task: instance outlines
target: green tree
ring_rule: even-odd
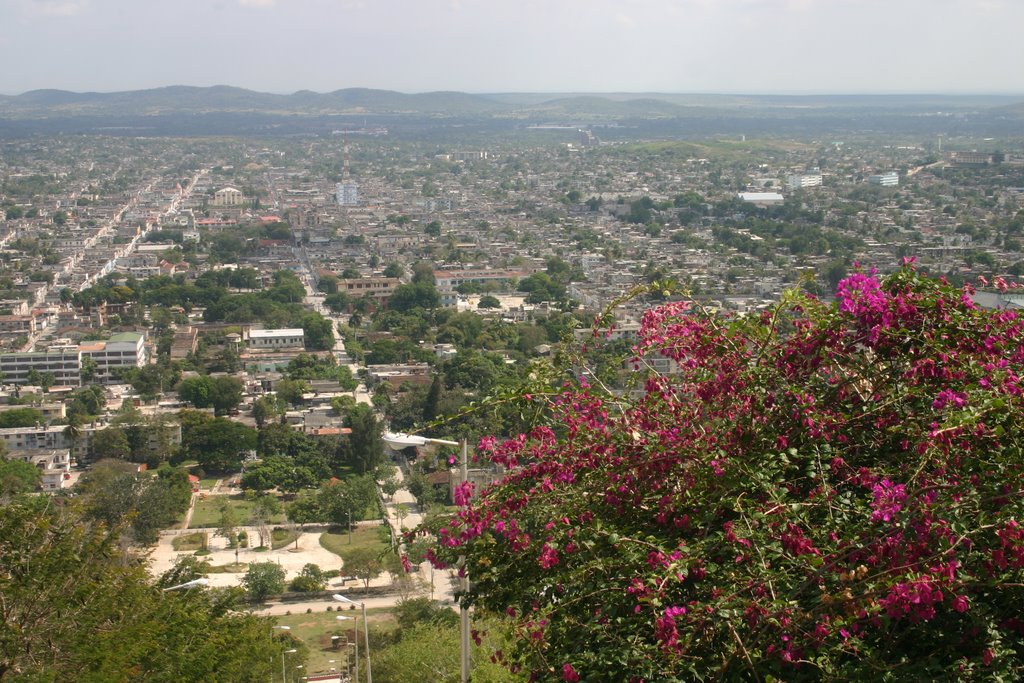
[[[501,301],[492,295],[483,295],[478,302],[478,308],[489,309],[496,309],[501,308]]]
[[[289,586],[291,590],[301,592],[316,592],[324,590],[326,583],[326,579],[324,573],[317,564],[307,563],[296,577],[292,579]]]
[[[102,414],[106,407],[104,391],[102,387],[94,385],[73,391],[69,396],[66,405],[66,412],[69,423],[74,415],[80,422],[89,420]]]
[[[339,442],[338,459],[354,468],[359,475],[373,471],[384,459],[383,427],[377,419],[373,409],[365,404],[358,404],[349,411],[346,417],[346,424],[352,431]]]
[[[45,424],[45,419],[42,413],[38,410],[28,407],[16,408],[0,412],[0,428],[32,427],[38,424]]]
[[[304,492],[299,495],[290,503],[286,507],[286,512],[289,520],[301,526],[310,523],[324,520],[324,517],[317,494],[310,492]]]
[[[278,381],[275,388],[276,392],[280,399],[294,406],[302,403],[303,395],[310,391],[310,385],[306,380],[286,379]]]
[[[263,562],[261,563],[250,563],[248,570],[242,579],[242,583],[246,588],[250,601],[254,603],[262,603],[268,596],[277,595],[283,592],[285,588],[285,570],[275,562]]]
[[[226,496],[219,496],[217,504],[219,513],[217,533],[229,541],[230,546],[237,545],[236,530],[239,524],[238,514],[236,508]]]
[[[41,372],[35,368],[31,368],[26,374],[26,381],[29,385],[41,387],[45,391],[55,384],[55,375],[51,372]]]
[[[443,375],[439,374],[435,374],[432,380],[428,391],[424,400],[422,417],[424,422],[428,423],[433,421],[440,416],[440,408],[444,385]]]
[[[301,322],[304,333],[304,343],[306,348],[313,350],[329,350],[333,348],[335,341],[332,321],[315,311],[304,316]]]
[[[249,498],[252,503],[250,510],[250,523],[256,527],[260,540],[260,547],[270,547],[272,537],[269,525],[272,518],[280,513],[281,507],[277,497],[271,494],[261,494],[253,495],[249,491]]]
[[[347,526],[349,521],[357,522],[364,519],[367,511],[374,503],[376,499],[376,489],[374,481],[368,476],[352,477],[344,481],[332,480],[324,483],[317,492],[317,504],[323,521],[340,526]]]
[[[268,424],[279,421],[284,416],[287,406],[285,401],[275,394],[270,394],[256,399],[253,404],[253,418],[258,428],[262,428]]]
[[[385,569],[384,560],[375,548],[357,546],[343,553],[343,572],[348,575],[356,577],[364,583],[364,589],[368,591],[370,581],[380,575]]]
[[[129,457],[131,451],[125,431],[116,427],[109,427],[102,430],[94,431],[89,442],[91,460],[100,460],[110,458],[125,460]]]
[[[142,680],[158,683],[182,681],[236,681],[242,683],[265,682],[275,670],[274,659],[283,648],[271,639],[270,619],[234,609],[236,593],[197,589],[168,591],[159,590],[182,583],[162,579],[154,585],[144,563],[123,554],[118,529],[92,522],[83,516],[76,500],[60,506],[29,501],[5,506],[0,517],[0,579],[4,617],[0,621],[0,679],[16,681],[79,681],[88,682]],[[195,570],[178,569],[177,574],[195,576]]]
[[[187,510],[191,495],[187,472],[179,468],[161,467],[156,477],[138,471],[137,466],[120,460],[102,460],[92,466],[82,478],[78,486],[84,505],[84,512],[88,518],[105,523],[109,528],[122,527],[130,531],[131,539],[144,546],[155,542],[159,530],[172,524]]]
[[[31,463],[0,456],[0,504],[14,495],[36,490],[41,480],[41,471]]]
[[[90,384],[95,380],[98,370],[98,363],[90,356],[83,356],[81,366],[81,378],[84,383]]]
[[[206,408],[211,406],[212,381],[210,377],[206,376],[195,376],[183,379],[179,384],[177,388],[177,392],[180,398],[198,408]]]
[[[334,313],[342,313],[348,310],[352,303],[351,297],[346,292],[338,292],[327,296],[324,298],[324,305]]]
[[[190,417],[185,417],[182,426],[182,453],[186,458],[197,460],[202,468],[209,472],[221,472],[238,471],[245,456],[257,446],[257,430],[240,423],[223,418],[212,418],[192,424],[187,424],[194,420]]]
[[[210,402],[214,409],[216,415],[223,415],[235,409],[241,403],[244,387],[241,381],[237,378],[229,376],[218,376],[213,378],[210,388]]]
[[[412,282],[414,283],[399,285],[395,289],[388,301],[388,309],[403,312],[408,312],[418,308],[428,310],[437,308],[440,304],[440,296],[434,284]]]

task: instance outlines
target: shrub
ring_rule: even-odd
[[[726,320],[679,301],[645,313],[635,358],[658,352],[679,365],[678,375],[646,375],[643,395],[632,401],[580,384],[567,386],[548,401],[551,422],[505,442],[485,438],[479,447],[491,460],[509,467],[510,475],[470,503],[465,486],[458,491],[459,516],[440,529],[435,561],[442,566],[466,555],[474,605],[513,616],[519,638],[510,660],[546,681],[560,673],[562,680],[1015,680],[1024,676],[1024,624],[1018,612],[1024,593],[1024,428],[1024,317],[1014,311],[980,311],[964,291],[905,268],[883,280],[858,271],[839,283],[837,302],[830,306],[795,291],[762,315]],[[534,407],[546,389],[539,384],[521,400]]]
[[[292,579],[290,586],[290,590],[301,592],[315,592],[324,590],[326,583],[324,576],[318,565],[310,563],[304,566],[299,575]]]

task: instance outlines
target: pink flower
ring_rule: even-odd
[[[872,490],[873,499],[871,506],[874,510],[871,517],[871,521],[879,521],[890,522],[901,509],[907,498],[904,484],[894,485],[890,480],[885,479],[873,485]]]
[[[955,611],[962,613],[968,611],[969,607],[969,603],[966,597],[962,596],[957,596],[952,600],[952,605]]]
[[[545,543],[538,558],[538,562],[542,568],[549,569],[559,564],[559,556],[557,551],[546,543]]]
[[[577,682],[582,679],[571,664],[567,663],[563,665],[562,674],[563,681],[570,682]]]
[[[454,501],[457,506],[465,506],[471,501],[473,486],[472,482],[467,481],[461,483],[455,487],[454,494]]]
[[[967,404],[968,400],[967,394],[963,392],[957,392],[947,389],[943,389],[938,395],[932,404],[933,409],[940,410],[949,405],[951,405],[956,408],[962,408]]]

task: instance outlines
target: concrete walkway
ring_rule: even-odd
[[[341,569],[341,558],[320,545],[321,529],[314,531],[300,533],[298,539],[287,547],[274,550],[258,551],[252,548],[239,548],[237,555],[238,563],[246,564],[253,562],[275,562],[285,569],[287,581],[299,574],[306,563],[317,564],[322,570]],[[208,535],[208,547],[210,555],[200,558],[215,566],[231,565],[236,561],[236,550],[227,547],[227,539],[216,534],[214,529],[193,529],[168,532],[163,532],[150,557],[150,571],[156,576],[170,569],[179,556],[194,555],[195,551],[175,551],[172,544],[175,537],[186,534],[205,531]],[[243,573],[212,573],[208,576],[211,586],[223,587],[239,585]],[[258,542],[258,534],[255,527],[239,527],[239,530],[245,530],[252,541]]]

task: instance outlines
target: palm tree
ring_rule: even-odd
[[[81,424],[81,419],[77,414],[73,414],[68,417],[68,423],[63,432],[67,440],[70,444],[69,450],[73,456],[78,443],[78,441],[82,434]]]

